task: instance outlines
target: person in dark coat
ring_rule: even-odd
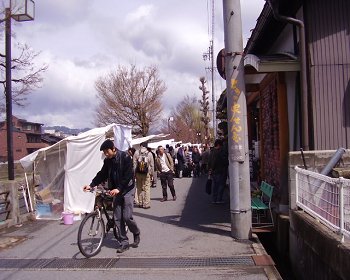
[[[192,153],[193,171],[193,176],[195,177],[199,177],[200,173],[200,168],[201,154],[200,154],[197,146],[194,146],[193,149]]]
[[[104,182],[108,182],[109,195],[113,196],[113,208],[115,224],[118,229],[119,235],[119,242],[121,247],[117,249],[117,253],[121,253],[129,249],[129,241],[128,239],[125,225],[127,225],[129,229],[133,234],[134,240],[133,247],[137,247],[140,241],[140,231],[133,217],[133,204],[135,189],[134,179],[133,164],[131,157],[126,152],[120,151],[115,147],[113,141],[106,139],[99,149],[104,153],[105,157],[103,165],[101,169],[92,180],[91,184],[83,187],[83,191],[88,191]]]
[[[177,160],[177,166],[179,177],[180,178],[182,178],[182,175],[186,160],[185,156],[184,149],[179,143],[178,145],[178,149],[176,154]]]
[[[223,199],[223,195],[226,184],[226,182],[228,171],[228,157],[226,152],[223,146],[224,146],[222,139],[217,139],[214,144],[214,147],[211,151],[209,157],[209,173],[212,177],[213,183],[212,199],[212,203],[216,204],[220,204],[224,202]]]

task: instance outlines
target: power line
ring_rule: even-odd
[[[207,0],[207,24],[208,22],[207,26],[208,38],[210,35],[210,14],[209,1],[211,0]]]

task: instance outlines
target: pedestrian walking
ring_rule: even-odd
[[[217,204],[223,204],[223,195],[226,184],[228,164],[228,159],[227,154],[223,146],[223,142],[221,139],[217,139],[214,144],[214,147],[210,153],[209,158],[209,173],[212,177],[213,182],[212,199],[212,203]]]
[[[127,149],[129,150],[127,152],[130,157],[133,158],[133,156],[135,152],[135,148],[131,147]]]
[[[160,180],[161,182],[163,199],[162,197],[161,202],[167,201],[168,199],[167,187],[169,187],[171,193],[174,201],[176,200],[176,194],[174,186],[174,164],[172,158],[170,154],[165,152],[163,147],[159,146],[157,150],[158,152],[156,160],[156,165]]]
[[[184,151],[185,157],[185,161],[183,173],[183,177],[192,177],[193,164],[192,159],[192,148],[191,146],[187,146]]]
[[[138,197],[138,205],[140,208],[149,209],[151,206],[150,194],[151,190],[151,186],[153,178],[154,166],[154,161],[152,153],[148,151],[146,142],[140,144],[140,149],[136,150],[133,157],[133,167],[135,172],[136,184],[136,193]]]
[[[137,247],[140,241],[140,231],[133,217],[133,204],[135,189],[133,167],[131,157],[126,152],[120,151],[115,147],[113,141],[108,139],[104,141],[99,150],[104,152],[105,157],[103,165],[101,169],[92,180],[91,184],[82,188],[85,192],[107,181],[108,183],[109,194],[113,197],[113,214],[116,226],[119,233],[119,240],[120,248],[117,249],[117,253],[122,253],[129,249],[129,241],[126,230],[126,225],[133,234],[134,240],[133,247]]]
[[[157,173],[156,166],[154,163],[154,168],[152,169],[153,173],[152,171],[151,182],[151,186],[152,188],[156,188],[157,180]],[[153,157],[153,161],[155,162],[156,158],[156,154],[154,153],[150,147],[147,148],[149,153],[151,153]]]
[[[201,171],[203,174],[207,174],[208,172],[208,167],[209,157],[210,151],[208,146],[204,144],[203,149],[201,156]]]
[[[193,176],[195,177],[199,177],[200,175],[200,169],[201,155],[199,151],[197,146],[194,146],[193,149],[192,153],[193,171]]]
[[[169,153],[173,159],[174,161],[175,157],[175,150],[173,146],[170,146],[169,149]]]
[[[179,144],[176,146],[178,147],[176,155],[177,161],[177,166],[178,170],[179,178],[182,178],[184,166],[185,166],[186,158],[185,160],[184,148]]]
[[[134,149],[136,148],[130,147],[129,147],[127,151],[127,153],[133,161],[133,157],[136,150]],[[135,191],[134,200],[134,205],[138,205],[139,203],[138,204],[138,199],[137,190]],[[134,175],[134,180],[136,183],[135,177]]]

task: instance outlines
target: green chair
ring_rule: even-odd
[[[251,200],[252,215],[254,221],[255,220],[252,224],[257,226],[258,227],[270,226],[274,226],[274,222],[271,207],[271,202],[272,198],[273,190],[274,187],[264,181],[263,180],[257,194],[257,195],[252,197]],[[263,217],[267,217],[266,212],[269,212],[270,218],[270,220],[262,221],[261,218]]]

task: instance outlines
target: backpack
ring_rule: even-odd
[[[141,153],[141,149],[139,152],[140,153],[138,159],[137,158],[136,171],[137,173],[146,174],[148,173],[149,166],[148,161],[148,152],[146,153]]]

